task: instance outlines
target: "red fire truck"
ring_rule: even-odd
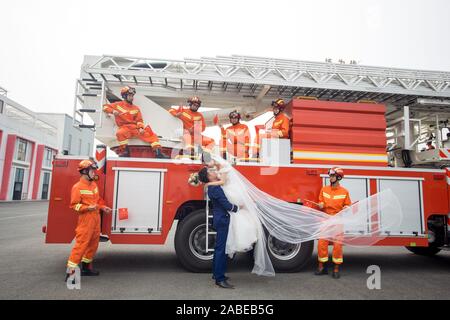
[[[112,214],[102,216],[102,231],[112,244],[165,244],[170,230],[176,225],[175,247],[180,263],[192,272],[210,271],[215,234],[209,227],[209,206],[202,187],[188,185],[189,175],[202,167],[200,159],[195,157],[184,158],[179,152],[179,123],[164,110],[178,104],[194,93],[200,96],[204,105],[218,108],[204,113],[208,122],[217,114],[224,119],[229,107],[239,107],[247,120],[257,118],[275,98],[282,97],[289,101],[286,112],[292,119],[291,139],[263,139],[259,158],[236,162],[235,168],[260,189],[280,199],[294,203],[316,202],[320,188],[327,183],[327,171],[330,166],[341,165],[347,174],[342,184],[349,190],[353,202],[390,188],[399,199],[403,213],[403,221],[397,229],[382,228],[385,217],[381,210],[377,216],[384,237],[376,246],[403,246],[416,254],[433,255],[449,247],[448,223],[450,174],[447,168],[450,148],[446,148],[447,112],[443,105],[446,100],[424,90],[414,96],[412,86],[392,94],[387,84],[383,89],[371,90],[366,82],[362,88],[357,87],[365,79],[355,80],[349,76],[370,78],[370,71],[380,75],[379,70],[358,68],[366,74],[354,75],[351,69],[335,70],[329,63],[303,67],[310,68],[327,67],[330,74],[337,74],[353,89],[346,91],[336,84],[324,82],[326,76],[311,76],[316,85],[306,83],[302,78],[303,72],[298,63],[271,59],[272,64],[263,63],[263,58],[233,56],[201,61],[175,61],[105,56],[99,57],[87,56],[82,68],[81,79],[77,81],[77,96],[74,117],[76,126],[95,129],[97,138],[105,144],[97,146],[96,159],[100,166],[98,186],[106,204],[114,209]],[[106,157],[106,148],[115,148],[114,123],[101,112],[102,103],[117,100],[118,91],[124,83],[137,86],[136,104],[141,107],[145,119],[160,136],[164,151],[172,159],[156,159],[150,147],[134,140],[130,141],[130,158]],[[76,168],[82,157],[56,156],[53,162],[53,170],[46,236],[46,243],[69,243],[73,240],[77,214],[69,208],[71,186],[80,178]],[[276,271],[299,271],[311,257],[314,243],[288,244],[267,234],[268,251]],[[283,75],[284,82],[262,77],[264,67]],[[118,208],[128,208],[129,218],[121,221],[118,215]],[[344,234],[362,236],[371,230],[346,230]],[[421,147],[431,139],[436,149],[421,151]],[[388,74],[394,78],[395,72],[404,77],[402,69],[395,69]],[[246,84],[242,70],[252,77]],[[249,103],[246,96],[252,91],[256,92]],[[193,68],[196,62],[201,70]],[[212,77],[212,70],[219,74]]]

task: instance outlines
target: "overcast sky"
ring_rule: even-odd
[[[175,1],[171,0],[157,1],[110,0],[106,1],[82,0],[47,1],[1,0],[0,5],[0,85],[9,91],[8,97],[35,111],[72,113],[75,80],[78,76],[84,55],[110,54],[177,59],[236,54],[318,61],[323,61],[328,57],[336,61],[341,58],[348,61],[353,59],[364,65],[385,66],[450,71],[450,0],[421,0],[390,1],[371,0],[289,1],[285,0],[259,1],[230,0],[214,1]]]

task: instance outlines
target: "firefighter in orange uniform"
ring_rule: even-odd
[[[344,187],[340,186],[339,182],[344,176],[343,169],[336,167],[329,169],[328,173],[331,185],[322,187],[319,196],[319,207],[325,212],[330,215],[334,215],[336,214],[351,204],[349,193]],[[324,239],[319,239],[318,244],[318,268],[315,274],[320,275],[328,274],[327,264],[329,257],[328,251],[329,241]],[[334,264],[334,267],[332,275],[337,280],[340,276],[339,271],[339,267],[343,262],[343,253],[342,244],[334,241],[333,245],[332,260]]]
[[[67,263],[68,271],[67,269],[66,279],[75,272],[75,268],[82,262],[81,273],[82,276],[96,276],[100,273],[92,268],[92,262],[98,248],[100,232],[100,209],[106,213],[111,213],[111,209],[103,204],[105,202],[100,198],[97,185],[94,181],[96,177],[97,166],[93,160],[84,160],[79,163],[78,168],[82,178],[72,187],[70,207],[78,213],[78,220],[75,237],[76,241]]]
[[[198,110],[201,105],[201,101],[196,95],[188,99],[189,108],[185,108],[181,106],[177,109],[173,108],[169,110],[169,113],[178,118],[183,122],[183,128],[184,132],[183,134],[184,148],[188,154],[192,155],[194,154],[195,146],[202,146],[204,152],[211,152],[215,144],[214,140],[201,134],[206,128],[204,117]]]
[[[291,120],[284,112],[286,105],[283,99],[278,99],[272,102],[274,120],[271,128],[267,129],[265,134],[259,135],[258,131],[254,144],[254,149],[253,153],[259,156],[259,152],[262,138],[271,138],[288,139],[290,138],[290,134]]]
[[[248,126],[244,124],[240,123],[241,116],[239,112],[235,110],[230,113],[229,117],[231,125],[225,129],[226,128],[221,127],[221,144],[220,149],[225,158],[226,152],[236,158],[242,160],[248,160],[249,156],[250,142],[250,132]]]
[[[272,128],[269,130],[271,137],[276,137],[280,139],[290,139],[290,119],[284,112],[285,107],[286,107],[285,103],[283,99],[277,99],[276,101],[272,101],[273,113],[275,118],[272,125]]]
[[[136,94],[135,88],[127,86],[121,89],[121,95],[124,100],[113,103],[104,105],[103,110],[109,117],[112,113],[115,117],[115,121],[118,127],[116,135],[119,145],[117,152],[120,156],[129,157],[128,143],[128,139],[133,138],[137,138],[150,144],[154,150],[157,158],[168,158],[161,151],[161,146],[158,137],[148,125],[144,126],[142,115],[139,107],[133,104],[134,95]]]

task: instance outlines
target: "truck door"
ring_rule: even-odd
[[[424,227],[423,194],[422,188],[423,178],[394,178],[384,177],[378,179],[378,190],[382,191],[387,189],[391,189],[398,199],[402,209],[403,217],[401,225],[395,230],[386,230],[383,227],[383,222],[387,219],[386,215],[383,215],[383,211],[379,212],[381,225],[383,231],[387,232],[391,235],[398,235],[411,236],[424,235],[425,231]]]
[[[112,233],[130,233],[137,234],[142,233],[149,234],[147,233],[157,234],[161,232],[162,226],[162,208],[164,184],[164,177],[166,169],[116,168],[113,168],[115,174],[114,207],[112,225]],[[124,220],[119,220],[118,208],[128,208],[128,219]]]

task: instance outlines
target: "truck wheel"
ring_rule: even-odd
[[[427,256],[433,256],[439,252],[441,251],[441,249],[437,247],[430,245],[427,247],[411,247],[407,246],[406,248],[413,253],[418,255]]]
[[[192,272],[210,272],[212,268],[213,251],[206,252],[206,213],[204,208],[193,212],[188,215],[178,224],[175,236],[175,250],[178,258],[183,267]],[[210,235],[208,240],[210,248],[213,248],[215,243],[215,235]]]
[[[267,235],[267,244],[268,252],[275,270],[277,272],[297,272],[301,270],[308,262],[311,257],[313,251],[314,245],[314,241],[310,241],[302,243],[296,244],[292,244],[280,241],[271,235]]]
[[[407,246],[406,248],[410,251],[418,255],[427,256],[433,256],[442,250],[440,248],[444,243],[444,237],[445,231],[440,229],[435,229],[436,221],[430,219],[428,222],[429,231],[428,229],[428,247],[415,247]],[[437,227],[444,226],[445,220],[442,220],[442,224]]]

